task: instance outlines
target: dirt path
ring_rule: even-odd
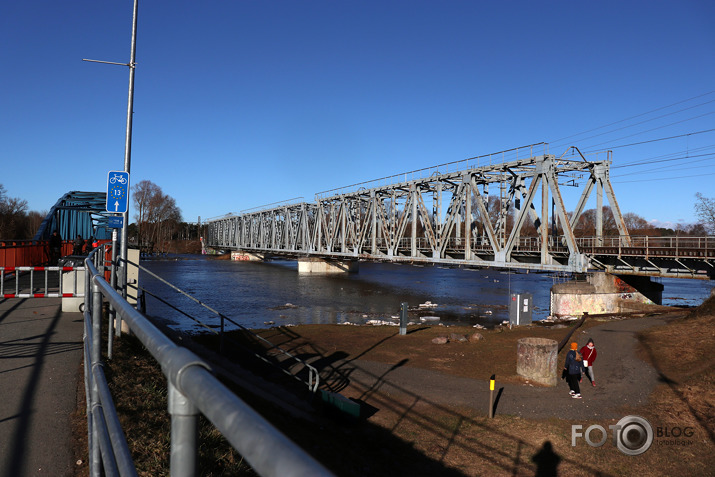
[[[579,342],[579,349],[590,337],[594,339],[598,353],[595,369],[597,387],[593,388],[585,377],[581,384],[583,400],[572,399],[568,393],[568,387],[563,380],[554,388],[526,385],[502,384],[497,380],[496,389],[500,390],[496,413],[513,415],[529,418],[541,418],[558,417],[564,419],[619,418],[624,416],[624,408],[641,406],[647,403],[648,397],[657,383],[657,374],[653,368],[636,356],[637,333],[649,327],[664,324],[663,320],[651,317],[604,323],[587,331],[577,331],[572,338]],[[343,364],[340,369],[349,376],[351,385],[343,391],[344,395],[370,403],[370,398],[379,392],[382,396],[393,396],[396,400],[441,406],[472,408],[487,414],[489,398],[489,382],[458,377],[436,371],[404,367],[364,360],[354,360]]]

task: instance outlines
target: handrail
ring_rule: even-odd
[[[223,315],[220,315],[222,319],[221,330],[218,331],[170,303],[166,300],[140,286],[139,289],[144,293],[151,296],[171,308],[185,316],[199,325],[207,331],[220,336],[220,349],[222,352],[224,348],[225,334],[223,320],[224,319],[235,325],[243,331],[249,334],[254,338],[264,342],[268,345],[268,349],[274,349],[278,350],[283,354],[306,367],[309,375],[307,383],[295,374],[275,363],[269,360],[258,352],[249,351],[257,358],[276,368],[287,375],[308,386],[309,391],[316,393],[319,386],[319,373],[315,367],[287,351],[272,343],[270,341],[242,325]],[[228,338],[231,343],[239,346],[243,346],[238,341]]]
[[[205,309],[217,315],[221,320],[219,332],[205,324],[198,319],[175,307],[159,297],[143,288],[144,287],[138,287],[144,292],[159,300],[183,314],[209,331],[220,336],[222,343],[224,339],[225,320],[254,337],[268,345],[269,349],[274,349],[278,351],[306,367],[309,375],[307,384],[310,391],[316,393],[319,386],[319,373],[317,369],[305,361],[271,342],[263,337],[225,315],[202,302],[188,293],[142,266],[134,263],[130,262],[141,270],[178,292],[190,299]],[[299,377],[278,366],[277,367],[283,372],[301,381]],[[258,353],[254,353],[256,357],[272,365],[277,366],[266,359]]]
[[[91,253],[85,262],[87,271],[86,280],[92,291],[85,299],[85,361],[85,387],[89,390],[88,410],[90,473],[92,477],[101,475],[101,465],[109,475],[130,475],[137,475],[129,454],[124,435],[111,423],[117,418],[103,378],[101,350],[102,301],[106,300],[160,365],[167,378],[171,419],[171,463],[170,471],[172,476],[197,476],[197,433],[199,412],[205,415],[260,476],[270,477],[327,476],[334,475],[294,443],[234,394],[211,373],[208,364],[187,349],[175,344],[144,316],[131,306],[104,278],[104,273],[95,268]],[[111,441],[111,450],[107,445]]]

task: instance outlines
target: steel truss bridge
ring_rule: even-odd
[[[290,203],[227,216],[207,222],[206,246],[238,250],[263,256],[314,257],[332,260],[366,260],[440,264],[448,266],[485,267],[578,273],[605,271],[615,274],[708,279],[715,278],[715,237],[636,237],[629,234],[609,177],[611,151],[589,161],[575,146],[559,157],[547,153],[548,146],[544,143],[498,153],[502,158],[517,157],[493,164],[496,155],[482,156],[316,194],[315,201]],[[589,237],[577,237],[575,230],[595,190],[595,232]],[[585,184],[572,207],[567,207],[561,186],[576,185],[577,181]],[[614,221],[617,235],[604,235],[604,220]],[[604,213],[604,195],[613,217]],[[536,155],[534,150],[543,148],[544,153]]]
[[[66,240],[72,240],[79,234],[84,238],[93,237],[101,239],[111,239],[111,230],[108,226],[109,217],[115,215],[106,211],[106,192],[70,191],[62,196],[51,209],[41,224],[33,240],[48,240],[55,230]]]

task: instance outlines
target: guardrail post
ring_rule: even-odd
[[[113,229],[112,236],[111,266],[110,283],[113,290],[117,290],[117,275],[118,271],[117,268],[117,229]],[[110,303],[110,323],[112,324],[114,333],[117,337],[121,335],[121,316],[118,317],[112,305]]]
[[[114,332],[113,308],[111,304],[109,304],[108,311],[108,324],[107,347],[107,359],[112,359],[113,353],[113,330]],[[106,245],[100,245],[99,250],[95,253],[96,267],[98,268],[99,274],[103,279],[105,278],[106,268]],[[89,274],[89,271],[85,272]]]
[[[198,420],[199,413],[196,407],[169,381],[168,386],[168,410],[171,416],[171,440],[170,463],[170,477],[193,477],[197,475],[198,463]]]
[[[90,377],[92,374],[92,369],[93,365],[100,362],[101,358],[101,330],[102,308],[102,296],[98,286],[92,281],[89,269],[87,267],[88,286],[91,290],[92,304],[92,331],[90,347]],[[90,477],[99,477],[101,474],[101,456],[99,442],[99,433],[97,419],[92,419],[93,437],[89,443],[90,461]],[[99,397],[99,391],[97,383],[95,379],[91,378],[90,395],[90,408],[87,413],[92,413],[96,406],[100,406]]]

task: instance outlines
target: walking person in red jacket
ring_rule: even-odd
[[[597,356],[597,352],[592,338],[589,338],[587,345],[581,348],[580,353],[583,358],[583,363],[585,374],[591,382],[592,386],[596,387],[595,381],[595,377],[593,369],[593,364],[595,361]]]

